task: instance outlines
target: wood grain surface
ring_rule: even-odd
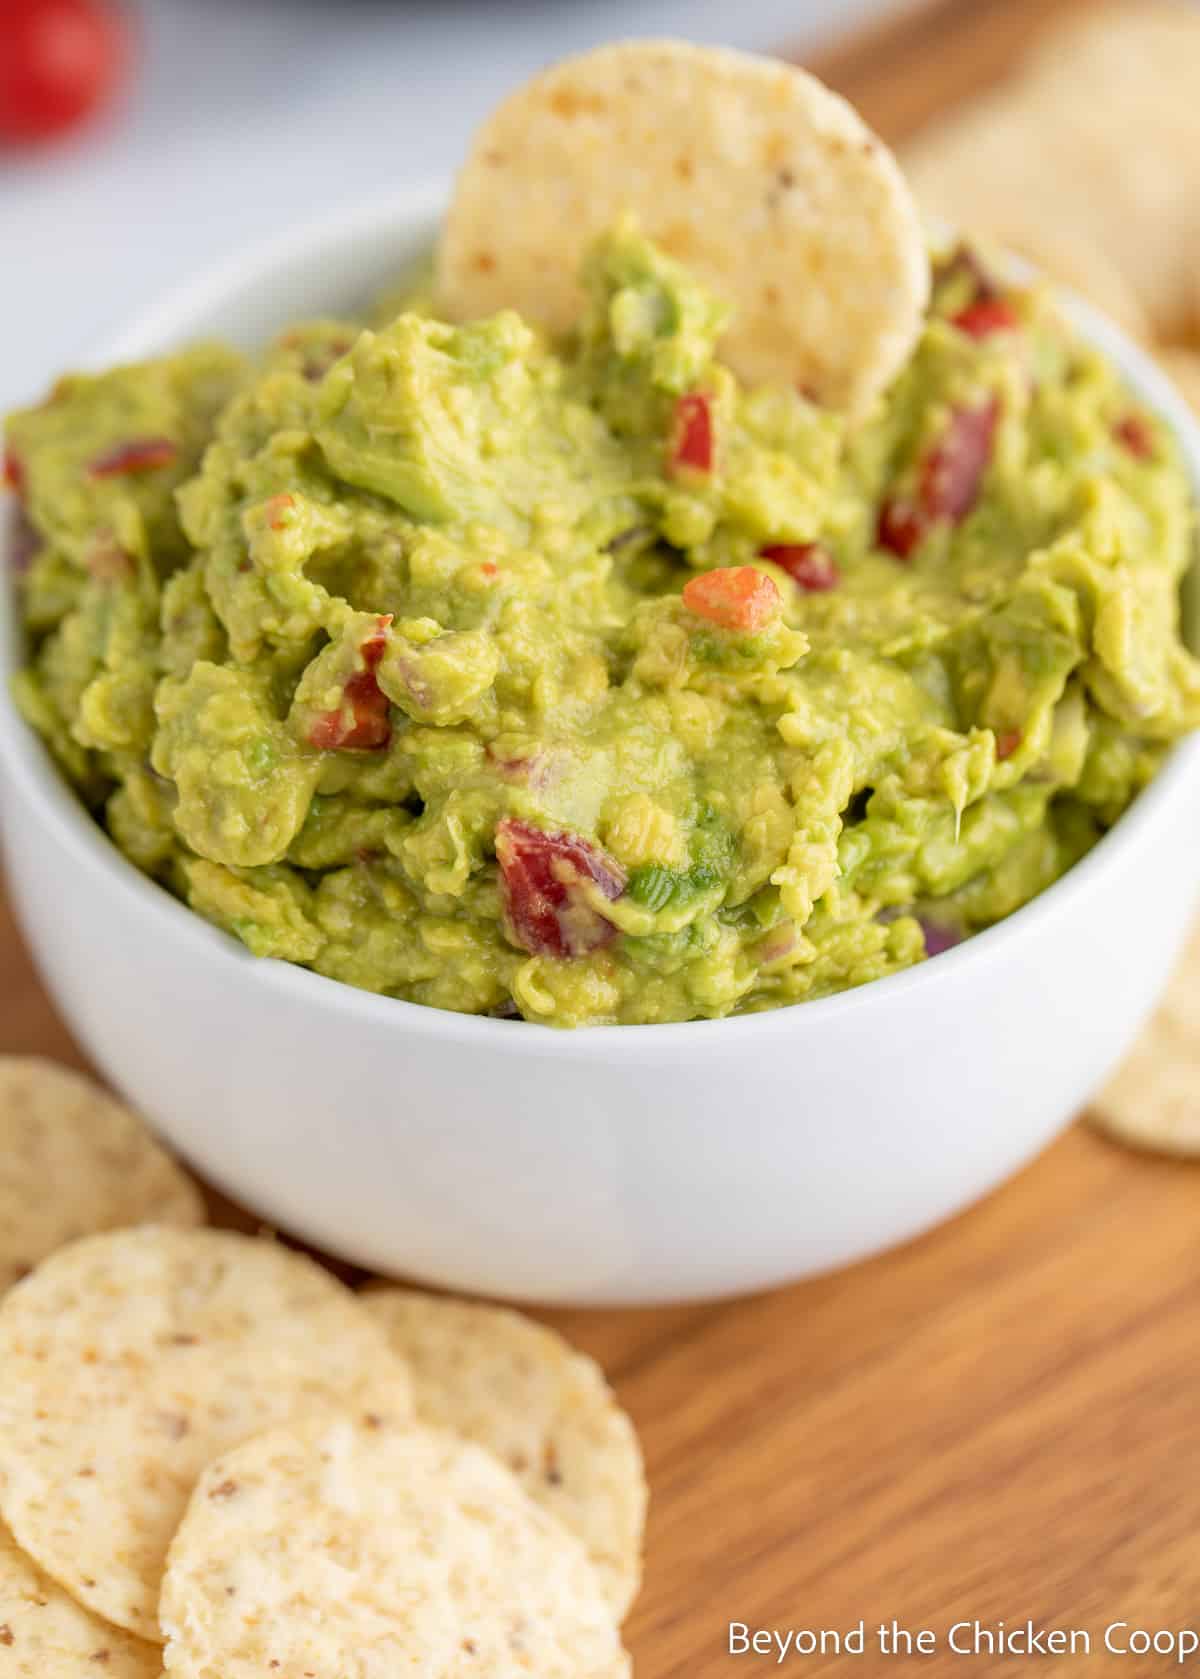
[[[627,1628],[640,1679],[698,1679],[725,1674],[1026,1674],[1053,1662],[1054,1672],[1139,1676],[1180,1671],[1173,1656],[1105,1656],[1104,1628],[1119,1620],[1152,1630],[1200,1626],[1200,1547],[1194,1537],[1200,1469],[1195,1373],[1200,1369],[1200,1226],[1196,1169],[1137,1156],[1076,1127],[1011,1184],[959,1219],[903,1249],[834,1276],[740,1303],[671,1310],[544,1314],[604,1363],[642,1432],[653,1491],[646,1590]],[[967,0],[911,8],[906,21],[828,59],[822,67],[892,138],[911,131],[938,107],[1004,73],[1035,26],[1068,6],[1021,0]],[[37,1051],[85,1064],[37,980],[7,909],[0,905],[0,1050]],[[1020,1627],[1028,1620],[1090,1635],[1090,1656],[957,1655],[947,1648],[948,1629],[959,1620]],[[847,1630],[863,1620],[867,1630],[866,1655],[728,1655],[728,1626]],[[934,1652],[905,1659],[881,1653],[874,1629],[893,1620],[934,1633]]]
[[[893,144],[907,140],[931,119],[998,83],[1014,70],[1043,31],[1073,16],[1096,10],[1105,0],[910,0],[895,7],[874,28],[816,54],[800,55],[807,67],[850,100],[874,128]]]

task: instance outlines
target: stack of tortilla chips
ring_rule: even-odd
[[[0,1672],[15,1679],[158,1679],[245,1679],[270,1673],[328,1679],[369,1672],[552,1679],[617,1679],[631,1671],[618,1628],[639,1588],[646,1488],[636,1433],[596,1365],[540,1324],[505,1309],[380,1286],[356,1295],[312,1260],[270,1239],[203,1227],[204,1199],[135,1116],[88,1080],[47,1062],[11,1057],[0,1062]]]

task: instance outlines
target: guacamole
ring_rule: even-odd
[[[212,345],[60,384],[7,426],[7,473],[23,528],[18,590],[30,649],[16,699],[113,841],[136,865],[247,947],[352,985],[431,1006],[570,1026],[722,1017],[825,996],[902,969],[1013,912],[1083,856],[1152,776],[1171,742],[1200,721],[1200,671],[1178,636],[1178,594],[1193,542],[1189,487],[1168,433],[1058,318],[1049,296],[1005,286],[965,247],[943,255],[920,345],[888,393],[853,427],[789,387],[743,389],[714,355],[726,310],[685,271],[624,225],[590,253],[585,317],[569,338],[547,343],[514,314],[449,326],[418,304],[373,325],[328,319],[289,328],[257,362]]]

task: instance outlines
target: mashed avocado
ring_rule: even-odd
[[[18,494],[28,565],[18,580],[30,653],[16,696],[80,793],[127,857],[256,953],[300,963],[348,984],[442,1008],[571,1025],[719,1017],[830,994],[895,971],[1008,914],[1058,878],[1118,817],[1200,711],[1200,674],[1178,637],[1178,592],[1193,540],[1189,489],[1169,436],[1038,294],[1007,290],[965,249],[943,258],[923,340],[886,398],[853,430],[790,388],[743,390],[713,356],[724,308],[631,229],[618,229],[590,257],[588,314],[569,341],[548,345],[512,313],[453,327],[411,308],[375,328],[325,320],[290,329],[257,364],[212,347],[61,384],[7,427],[7,478]]]

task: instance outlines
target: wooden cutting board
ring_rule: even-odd
[[[879,133],[893,145],[908,140],[927,122],[999,83],[1014,70],[1042,32],[1072,17],[1097,11],[1110,0],[906,0],[899,0],[875,26],[802,61],[825,82],[844,94]],[[1134,7],[1142,0],[1126,0]]]
[[[1193,1534],[1200,1456],[1194,1373],[1200,1368],[1200,1223],[1195,1169],[1130,1154],[1077,1127],[1008,1186],[946,1227],[889,1255],[831,1277],[740,1303],[671,1310],[544,1314],[603,1362],[641,1428],[652,1486],[646,1590],[627,1628],[640,1679],[691,1679],[777,1671],[771,1654],[728,1654],[728,1623],[781,1630],[866,1628],[866,1654],[788,1656],[781,1670],[815,1674],[1024,1674],[1042,1662],[1015,1654],[955,1654],[946,1643],[955,1622],[1058,1627],[1090,1638],[1091,1655],[1057,1656],[1054,1672],[1139,1676],[1179,1671],[1172,1656],[1106,1657],[1103,1629],[1118,1621],[1153,1631],[1200,1625],[1200,1551]],[[1034,29],[1079,0],[936,0],[818,65],[892,139],[1004,73]],[[36,978],[10,916],[0,904],[0,1050],[37,1051],[85,1064]],[[875,1629],[891,1622],[933,1635],[933,1651],[906,1659],[881,1653]]]

